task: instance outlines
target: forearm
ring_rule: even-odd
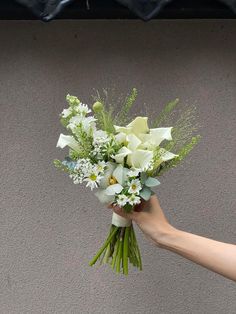
[[[232,280],[236,281],[236,245],[229,244],[216,241],[196,235],[178,230],[174,229],[169,233],[162,237],[161,244],[159,241],[159,245],[164,248],[174,252],[190,260],[224,276]]]

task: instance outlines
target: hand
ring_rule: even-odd
[[[169,224],[161,208],[157,196],[152,196],[149,201],[142,201],[138,206],[137,204],[131,214],[126,214],[123,209],[116,206],[110,206],[117,214],[135,221],[142,231],[160,247],[167,249],[180,255],[190,260],[230,279],[236,281],[236,245],[221,242],[210,239],[176,229]]]
[[[147,237],[153,241],[160,247],[162,247],[162,243],[164,243],[164,238],[168,235],[175,230],[169,223],[166,218],[160,206],[157,196],[153,195],[149,201],[143,201],[139,204],[135,206],[133,211],[127,215],[121,207],[115,206],[110,205],[109,207],[113,209],[116,213],[123,217],[131,219],[136,222],[139,227],[144,233]]]

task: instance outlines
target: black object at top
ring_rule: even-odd
[[[206,18],[211,17],[216,18],[235,17],[236,9],[236,0],[5,0],[1,0],[0,3],[0,18],[4,18],[1,6],[5,6],[7,14],[5,15],[11,17],[11,13],[9,8],[14,9],[12,3],[17,2],[29,8],[32,13],[43,21],[48,21],[53,19],[60,13],[59,18],[133,18],[137,16],[142,19],[147,21],[157,16],[161,18]],[[19,8],[13,17],[20,18],[20,14],[23,15]],[[26,16],[26,18],[31,18],[31,15]],[[129,8],[130,12],[125,7]]]
[[[123,0],[116,0],[120,3],[126,6],[138,16],[142,19],[145,20],[149,20],[156,16],[160,11],[163,8],[168,5],[172,2],[180,2],[182,1],[174,0]],[[227,5],[228,6],[236,13],[236,0],[219,0],[219,2],[221,2]],[[194,6],[195,1],[191,1],[189,0],[190,4]],[[214,7],[214,2],[218,2],[215,0],[212,4]],[[199,2],[198,0],[198,4],[199,6]]]

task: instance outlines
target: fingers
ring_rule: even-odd
[[[114,209],[113,210],[114,212],[119,215],[125,218],[131,219],[135,221],[136,221],[137,217],[139,213],[138,211],[133,211],[130,213],[125,213],[123,208],[120,207],[116,205],[110,204],[109,203],[108,208]],[[139,212],[140,211],[142,210],[140,206],[139,210],[140,208]]]

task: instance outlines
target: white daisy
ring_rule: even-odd
[[[141,201],[140,197],[134,194],[132,194],[129,198],[128,200],[129,204],[133,206],[134,205],[139,204]]]
[[[140,193],[138,192],[142,189],[141,182],[138,180],[140,179],[134,179],[129,183],[129,187],[128,192],[131,194],[135,194]]]
[[[97,188],[100,181],[102,177],[102,176],[99,175],[96,171],[92,171],[87,178],[84,179],[84,181],[87,181],[86,187],[90,187],[92,191],[95,188]]]
[[[128,201],[129,200],[127,196],[123,194],[121,194],[117,196],[117,198],[116,203],[121,207],[125,206],[125,205]]]

